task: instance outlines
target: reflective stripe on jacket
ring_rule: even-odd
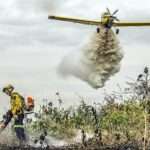
[[[13,125],[14,128],[24,128],[24,125]]]

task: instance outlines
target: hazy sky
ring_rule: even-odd
[[[14,85],[18,91],[20,91],[24,96],[31,95],[39,98],[48,97],[52,98],[53,102],[56,99],[55,92],[60,91],[65,98],[64,102],[68,104],[72,104],[72,99],[75,103],[78,99],[76,93],[87,97],[87,101],[94,100],[99,100],[104,89],[95,90],[85,83],[76,78],[64,79],[57,74],[56,70],[58,65],[66,54],[72,51],[80,50],[86,43],[96,28],[89,26],[53,21],[47,19],[48,14],[53,14],[71,16],[90,19],[99,19],[102,12],[104,12],[106,7],[109,7],[112,11],[119,8],[118,17],[121,20],[146,21],[150,21],[150,0],[144,0],[140,1],[134,0],[128,0],[124,1],[116,0],[70,0],[6,0],[0,2],[0,71],[0,88],[2,88],[4,84],[10,83]],[[125,56],[122,62],[122,67],[120,72],[109,80],[106,85],[106,88],[111,88],[118,83],[123,84],[129,77],[133,77],[141,71],[144,66],[150,64],[150,41],[149,43],[150,35],[150,28],[122,28],[118,37],[125,54]],[[7,97],[0,91],[0,100],[1,108],[3,109],[5,105],[9,102]]]

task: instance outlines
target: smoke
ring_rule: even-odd
[[[4,145],[2,144],[7,145],[17,145],[18,143],[16,136],[14,134],[10,129],[11,128],[6,128],[8,129],[4,129],[6,130],[2,132],[0,138],[0,145]]]
[[[99,33],[95,33],[88,44],[79,52],[78,51],[70,53],[69,55],[65,56],[65,57],[59,66],[58,71],[59,73],[65,77],[71,75],[76,77],[83,81],[87,82],[88,84],[94,88],[100,88],[104,87],[106,81],[112,76],[120,70],[120,62],[123,57],[123,53],[121,50],[121,48],[114,32],[111,30],[106,31],[105,27],[100,27],[100,31]]]
[[[41,0],[25,0],[21,1],[19,0],[15,0],[16,4],[18,9],[24,12],[29,13],[33,12],[37,14],[42,13],[47,13],[53,9],[55,8],[55,4],[54,1],[50,0],[43,0],[45,1]]]
[[[4,130],[1,134],[0,139],[0,145],[15,146],[19,145],[19,142],[14,131],[15,130],[11,130],[13,129],[9,127],[8,128]],[[57,146],[63,146],[68,144],[68,142],[64,140],[58,139],[54,137],[50,136],[47,136],[44,142],[43,143],[43,147],[44,145],[47,146],[47,145],[54,146],[52,145]],[[38,136],[39,139],[40,134],[37,136],[37,134],[28,132],[26,132],[26,134],[27,140],[25,144],[35,147],[39,147],[41,146],[40,141],[37,143],[36,144],[34,143],[35,139],[37,139]]]

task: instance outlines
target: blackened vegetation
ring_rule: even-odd
[[[94,143],[91,141],[90,141],[86,143],[86,146],[81,144],[75,144],[67,146],[56,147],[52,146],[45,148],[41,149],[43,148],[36,148],[28,146],[24,147],[25,146],[15,146],[17,147],[2,145],[0,146],[0,150],[142,150],[142,146],[141,146],[137,143],[136,142],[124,143],[120,144],[106,145],[101,145],[98,143]]]
[[[45,130],[40,136],[40,137],[35,139],[34,142],[34,144],[37,144],[39,142],[42,148],[45,144],[48,145],[47,140],[46,142],[47,131]]]

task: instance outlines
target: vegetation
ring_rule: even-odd
[[[150,111],[150,101],[149,97],[150,93],[150,88],[149,71],[147,67],[145,67],[143,73],[139,75],[136,80],[131,82],[127,82],[128,87],[124,89],[121,93],[117,93],[110,94],[105,96],[105,102],[102,104],[97,104],[93,106],[86,104],[84,100],[82,100],[77,108],[72,107],[65,109],[62,105],[62,100],[59,93],[55,93],[58,97],[59,107],[55,107],[50,101],[47,105],[42,105],[40,112],[35,114],[36,120],[30,124],[30,128],[35,131],[47,130],[50,135],[60,138],[71,138],[75,137],[78,130],[82,131],[83,138],[85,138],[84,133],[93,133],[93,136],[101,142],[109,144],[126,142],[127,141],[139,141],[144,142],[144,147],[149,140],[149,125],[150,119],[149,115]]]

